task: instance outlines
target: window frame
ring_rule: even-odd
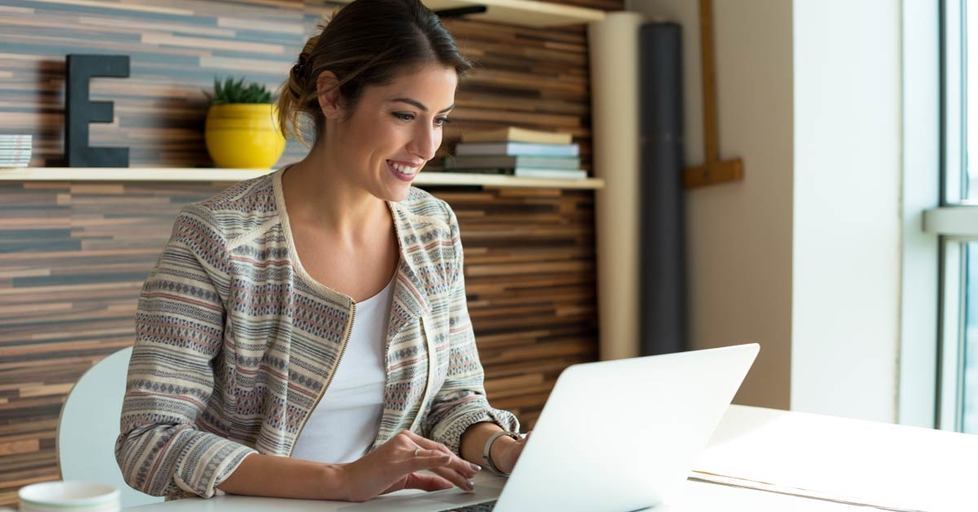
[[[936,332],[933,427],[951,431],[963,431],[964,371],[966,333],[967,289],[969,242],[978,242],[978,201],[965,199],[965,188],[968,184],[967,171],[963,166],[967,144],[967,127],[964,120],[967,114],[966,65],[962,58],[966,42],[966,0],[940,0],[938,12],[938,81],[939,109],[938,204],[923,211],[923,233],[932,239],[936,272],[938,318]],[[907,165],[904,173],[909,179],[926,171]],[[904,251],[913,250],[905,244]],[[905,308],[904,315],[913,314]],[[905,274],[905,280],[914,276]]]
[[[900,331],[896,401],[897,421],[901,424],[932,428],[938,425],[940,297],[940,247],[938,235],[924,229],[926,213],[941,206],[942,126],[942,95],[941,25],[943,1],[904,0],[901,7],[902,59],[902,161],[901,242]]]

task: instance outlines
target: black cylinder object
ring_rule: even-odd
[[[639,272],[641,281],[640,315],[641,355],[653,355],[686,350],[686,308],[684,191],[682,184],[683,160],[683,126],[681,28],[677,23],[643,23],[639,36],[641,113],[640,118],[640,180],[641,186],[640,211],[641,233]]]

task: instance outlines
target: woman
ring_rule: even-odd
[[[515,416],[489,406],[466,304],[458,223],[449,205],[410,184],[439,147],[460,76],[470,67],[436,16],[415,0],[358,0],[342,8],[317,37],[310,38],[282,88],[278,105],[282,130],[299,134],[299,116],[309,116],[315,127],[315,142],[304,160],[264,177],[244,182],[181,212],[158,264],[144,285],[136,320],[137,339],[132,356],[116,454],[127,483],[153,495],[210,497],[220,493],[359,501],[404,488],[435,490],[457,486],[470,491],[480,463],[505,474],[511,471],[524,445]]]

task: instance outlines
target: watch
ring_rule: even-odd
[[[517,440],[523,439],[520,434],[508,431],[502,430],[492,434],[485,443],[483,453],[484,466],[493,474],[499,476],[509,476],[511,473],[506,473],[498,469],[493,462],[490,456],[490,451],[493,444],[500,436],[507,436]]]

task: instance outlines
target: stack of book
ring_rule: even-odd
[[[31,159],[32,145],[32,135],[0,135],[0,168],[17,167],[27,167]]]
[[[494,130],[465,132],[462,136],[462,142],[456,145],[455,154],[447,156],[444,161],[444,171],[486,174],[504,174],[522,177],[557,179],[583,179],[587,177],[587,172],[581,169],[578,145],[571,142],[571,134],[545,132],[513,127],[507,127]]]

